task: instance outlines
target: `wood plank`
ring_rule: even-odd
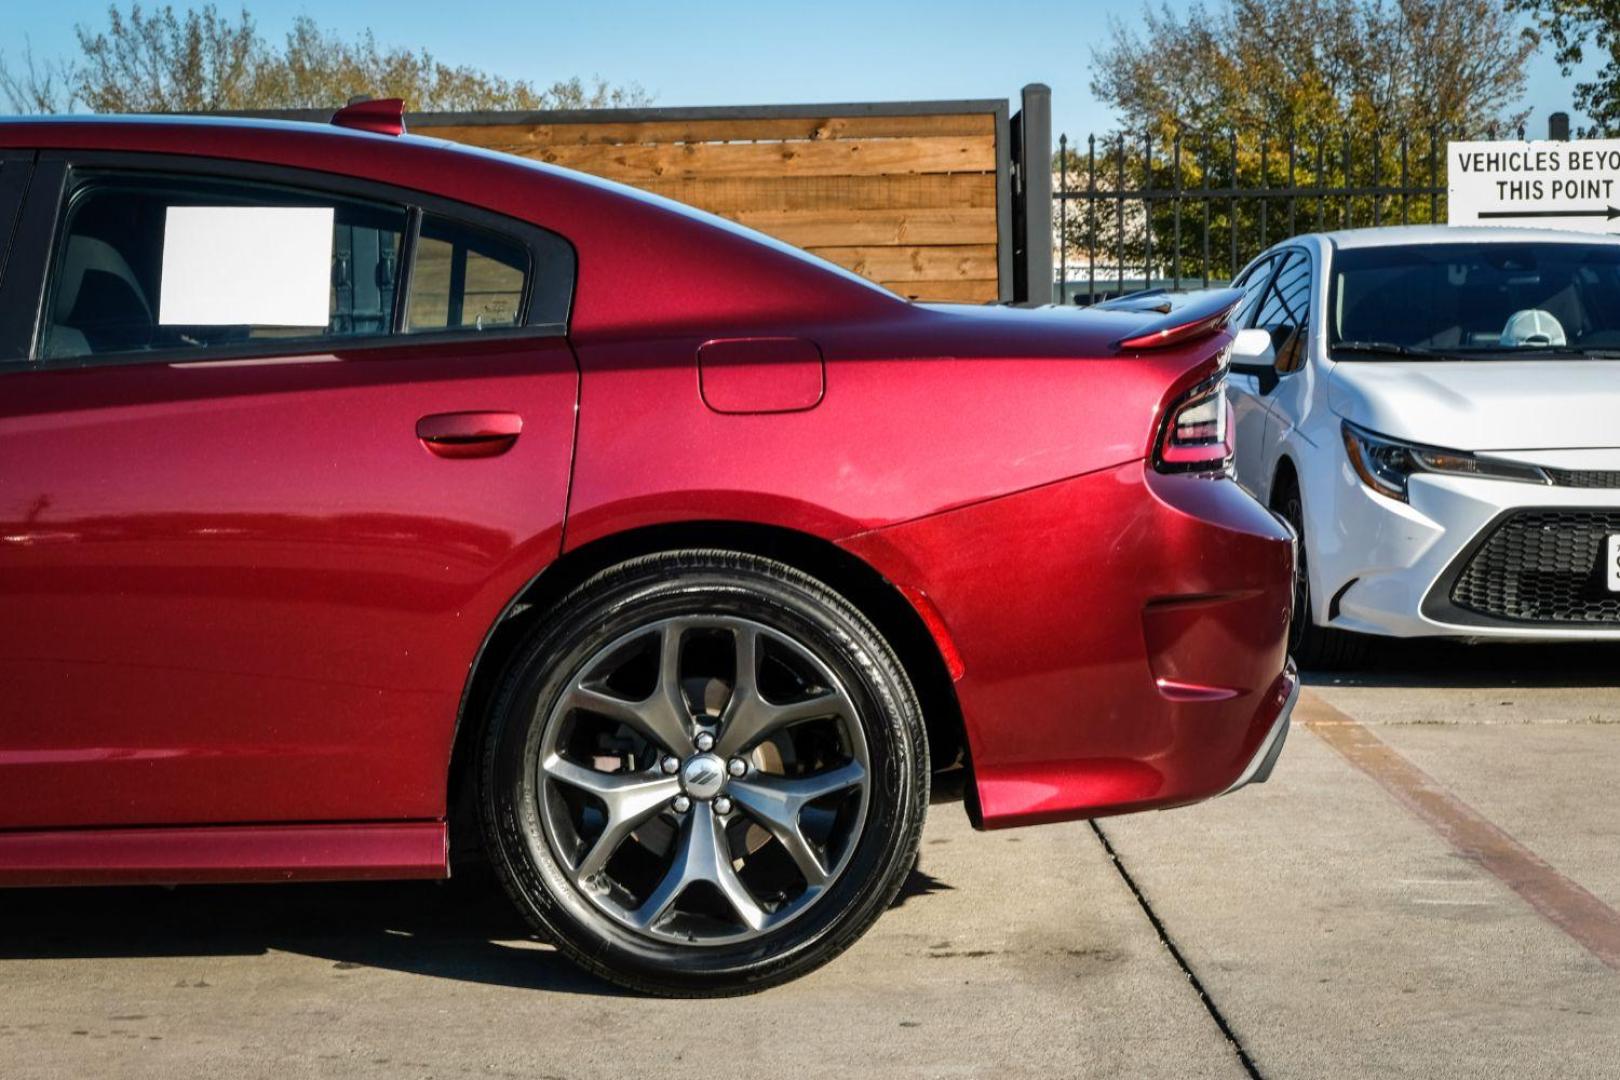
[[[997,221],[995,208],[970,209],[880,209],[746,210],[727,215],[739,222],[799,247],[947,244],[995,244]]]
[[[998,299],[995,114],[973,113],[890,117],[736,118],[664,121],[474,125],[448,123],[422,126],[425,134],[522,155],[614,179],[729,217],[866,275],[905,296],[928,300],[982,302]]]
[[[843,140],[824,142],[678,144],[657,146],[554,146],[533,148],[523,156],[629,183],[666,177],[823,176],[994,172],[996,165],[994,136],[954,136],[878,140]]]
[[[976,304],[991,303],[999,300],[998,282],[992,278],[954,281],[882,281],[881,285],[906,298],[921,301],[972,303]]]
[[[998,265],[996,245],[990,244],[895,247],[867,246],[838,246],[807,249],[820,256],[876,281],[945,280],[988,279],[996,276]]]
[[[906,176],[848,177],[817,177],[795,176],[735,178],[679,177],[644,180],[635,184],[644,190],[723,215],[735,215],[748,211],[803,211],[845,209],[995,209],[997,189],[994,173],[976,174],[926,174]]]
[[[414,130],[435,137],[493,149],[508,150],[549,146],[694,143],[709,142],[864,139],[933,136],[994,135],[995,115],[987,113],[933,115],[789,118],[758,118],[675,121],[541,124],[537,125],[419,125]]]

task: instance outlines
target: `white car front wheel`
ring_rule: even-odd
[[[1308,548],[1301,495],[1297,481],[1289,477],[1278,494],[1277,510],[1289,523],[1299,538],[1295,571],[1293,610],[1289,634],[1289,652],[1301,668],[1334,670],[1357,666],[1366,659],[1372,641],[1366,636],[1316,625],[1313,616],[1308,567]]]

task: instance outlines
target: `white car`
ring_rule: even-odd
[[[1277,245],[1252,263],[1235,283],[1244,290],[1230,376],[1238,481],[1293,524],[1301,539],[1292,648],[1303,665],[1351,661],[1368,635],[1523,640],[1620,639],[1620,239],[1575,233],[1488,228],[1402,227],[1307,235]]]

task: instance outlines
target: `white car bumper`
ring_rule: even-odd
[[[1312,477],[1305,491],[1332,494],[1306,506],[1313,613],[1317,624],[1392,637],[1438,636],[1524,640],[1620,640],[1620,592],[1609,606],[1602,536],[1620,530],[1620,489],[1560,487],[1508,481],[1422,474],[1411,477],[1407,504],[1374,493],[1358,480],[1342,452],[1316,455],[1334,475]],[[1481,563],[1458,592],[1456,583],[1492,536],[1521,512],[1568,511],[1568,517],[1525,519],[1495,544],[1495,563]],[[1582,614],[1571,619],[1571,594]]]

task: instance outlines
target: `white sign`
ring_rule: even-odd
[[[1448,148],[1449,223],[1455,225],[1532,226],[1605,233],[1620,233],[1620,140],[1452,142]]]
[[[325,327],[329,322],[334,213],[332,208],[174,206],[167,208],[163,250],[159,321],[161,325],[301,327]]]

